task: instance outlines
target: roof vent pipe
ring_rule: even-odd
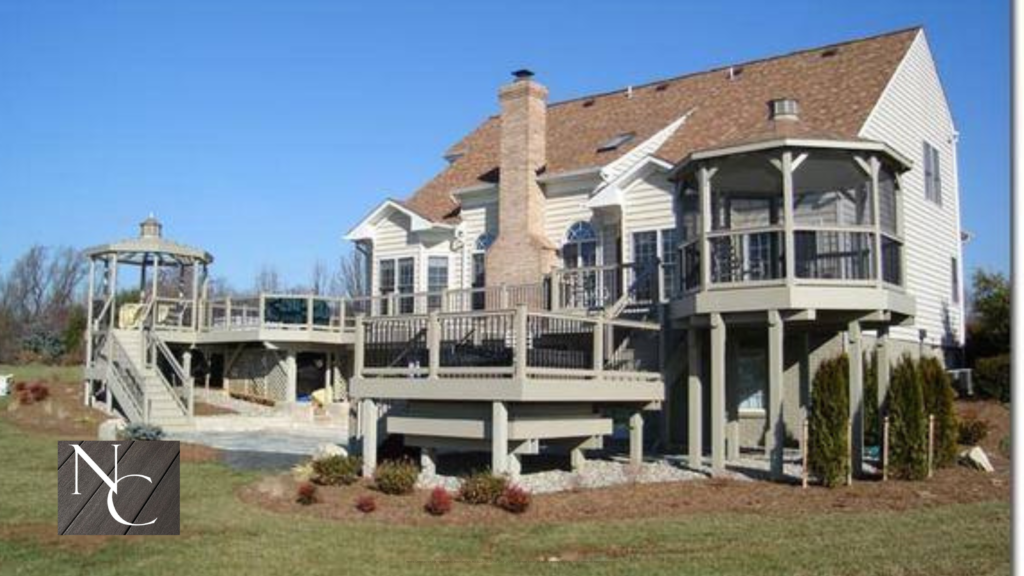
[[[799,106],[797,100],[790,98],[774,99],[769,101],[769,119],[774,120],[795,121],[799,119]]]

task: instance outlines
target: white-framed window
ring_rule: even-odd
[[[642,266],[656,264],[661,271],[661,281],[660,294],[670,297],[674,296],[679,290],[679,280],[677,272],[677,264],[678,260],[676,252],[679,240],[677,228],[665,228],[667,229],[633,232],[633,262]],[[652,296],[647,289],[637,296],[643,298]]]
[[[428,279],[428,310],[439,310],[442,306],[443,292],[448,289],[449,273],[449,256],[429,256],[427,273]]]
[[[923,142],[923,160],[925,188],[925,198],[941,206],[942,201],[941,167],[939,150],[927,142]]]
[[[567,268],[577,268],[592,267],[597,265],[597,252],[598,236],[590,222],[580,221],[571,225],[567,232],[562,248],[563,265]]]
[[[388,296],[395,292],[396,285],[395,264],[395,259],[382,259],[378,261],[378,273],[379,277],[378,284],[378,294],[385,297],[381,299],[380,306],[380,314],[387,315],[390,313]]]
[[[378,266],[379,279],[378,284],[378,293],[382,296],[388,296],[395,293],[411,295],[415,289],[415,257],[405,257],[396,259],[378,259]],[[398,298],[398,313],[409,314],[413,313],[414,303],[414,297],[402,297]],[[389,299],[385,298],[380,301],[380,314],[385,315],[395,312],[390,309]]]
[[[486,294],[483,290],[486,286],[486,253],[494,242],[495,238],[491,232],[486,232],[478,236],[474,244],[474,251],[472,255],[472,279],[471,286],[473,289],[471,297],[471,307],[475,310],[483,310],[486,306]]]

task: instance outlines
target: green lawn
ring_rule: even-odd
[[[19,365],[8,365],[0,364],[0,374],[6,375],[11,373],[15,376],[13,381],[29,381],[44,380],[52,382],[67,382],[80,383],[83,378],[83,370],[81,365],[71,366],[51,366],[39,364]]]
[[[278,515],[242,503],[233,496],[234,489],[256,477],[252,474],[234,472],[218,464],[182,464],[181,536],[114,539],[97,551],[75,552],[0,536],[0,574],[185,574],[192,576],[211,574],[527,574],[531,576],[548,573],[651,574],[1010,574],[1010,504],[1003,502],[953,506],[900,513],[841,513],[789,518],[750,514],[697,515],[670,519],[542,525],[513,522],[503,527],[394,527],[361,522],[347,523]],[[24,525],[52,525],[56,531],[55,440],[21,432],[0,416],[0,535]],[[576,552],[574,561],[550,562],[540,560],[568,552]]]

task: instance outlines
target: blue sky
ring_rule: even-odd
[[[0,269],[32,244],[85,246],[136,234],[136,224],[152,211],[164,222],[167,236],[211,250],[217,259],[213,273],[247,289],[262,265],[274,265],[290,283],[305,283],[315,260],[333,262],[348,248],[341,236],[382,197],[405,197],[443,167],[442,152],[496,108],[496,90],[515,68],[531,67],[556,100],[920,24],[925,26],[960,133],[960,173],[964,228],[975,234],[965,256],[968,267],[1009,268],[1009,6],[999,1],[695,2],[393,2],[344,3],[336,1],[14,2],[0,0]]]

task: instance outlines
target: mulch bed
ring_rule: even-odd
[[[990,433],[983,445],[996,468],[996,473],[986,474],[958,466],[936,471],[934,478],[919,482],[865,480],[832,490],[814,486],[805,490],[798,486],[757,481],[711,479],[676,483],[623,485],[615,487],[535,496],[530,510],[518,517],[492,506],[473,506],[457,502],[449,515],[433,518],[422,509],[430,493],[421,491],[409,496],[388,496],[375,491],[367,482],[345,487],[318,487],[319,503],[306,507],[295,502],[297,482],[286,474],[266,477],[239,490],[242,501],[282,514],[294,514],[346,522],[368,522],[408,525],[485,525],[508,521],[550,523],[594,520],[599,521],[683,516],[695,513],[768,513],[776,516],[875,511],[900,511],[924,507],[988,501],[1011,501],[1010,461],[998,453],[999,440],[1010,431],[1009,409],[995,402],[959,402],[958,411],[970,410],[990,423]],[[355,501],[363,495],[373,495],[379,507],[374,513],[364,514],[355,509]]]

